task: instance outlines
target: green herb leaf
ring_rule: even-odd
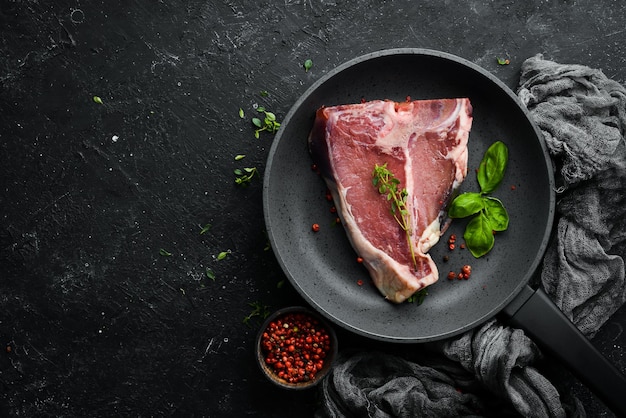
[[[234,159],[236,161],[243,160],[241,159],[245,158],[245,155],[241,154],[239,154],[235,156]]]
[[[508,149],[506,145],[500,141],[496,141],[487,149],[478,169],[477,177],[481,190],[482,194],[490,193],[495,190],[502,180],[507,166],[508,156]]]
[[[509,217],[507,212],[502,203],[499,199],[492,197],[484,197],[485,211],[486,216],[489,220],[492,230],[497,231],[505,231],[508,227],[509,221]]]
[[[510,62],[510,60],[506,58],[500,57],[498,57],[497,60],[498,64],[501,65],[508,65]]]
[[[103,103],[102,99],[98,96],[93,96],[93,101],[98,104],[103,104]]]
[[[261,92],[260,90],[260,94],[262,97],[266,97],[269,96],[269,92],[266,90],[262,90]]]
[[[417,262],[414,251],[414,247],[410,228],[411,222],[411,218],[410,214],[406,208],[406,200],[408,193],[405,188],[398,190],[400,182],[395,176],[387,167],[387,163],[380,165],[376,164],[372,172],[372,176],[378,180],[372,182],[381,195],[386,195],[386,199],[390,202],[390,211],[393,217],[405,233],[408,245],[414,265],[417,269]]]
[[[209,231],[212,225],[211,224],[207,224],[202,227],[201,226],[200,235],[202,235]]]
[[[305,70],[305,72],[307,72],[312,68],[313,64],[312,60],[310,59],[305,60],[305,61],[303,65]]]
[[[243,322],[244,324],[249,325],[252,318],[256,317],[260,317],[262,319],[266,319],[270,314],[269,306],[261,303],[257,301],[258,302],[253,302],[248,305],[252,307],[252,311],[248,315],[244,317]]]
[[[234,172],[237,177],[235,179],[235,184],[240,185],[247,186],[251,181],[254,176],[258,171],[256,167],[246,167],[242,169],[244,170],[239,169],[235,169]]]
[[[453,200],[447,214],[452,218],[461,218],[474,215],[466,227],[464,235],[467,246],[473,255],[478,258],[488,253],[493,247],[495,240],[494,233],[508,229],[509,217],[503,204],[499,199],[486,195],[494,190],[502,182],[508,161],[508,148],[501,141],[495,141],[485,153],[479,167],[477,178],[481,189],[481,193],[473,192],[462,193]]]
[[[281,125],[277,120],[276,115],[272,112],[267,111],[265,107],[261,106],[257,106],[256,109],[258,113],[263,113],[263,119],[256,117],[251,119],[252,124],[256,127],[254,135],[258,139],[262,131],[266,131],[270,133],[276,133]]]
[[[468,224],[464,233],[464,238],[468,248],[474,257],[478,258],[488,253],[493,247],[495,241],[491,224],[484,212],[480,212],[480,214],[472,219]]]
[[[245,117],[244,110],[241,108],[239,108],[239,113],[238,113],[240,118],[243,119]]]
[[[448,215],[452,218],[464,218],[468,216],[473,215],[483,210],[484,206],[483,197],[480,193],[467,192],[457,196],[452,202],[448,211]]]
[[[217,260],[219,261],[225,259],[231,252],[231,250],[226,250],[228,251],[223,251],[218,254],[217,256]]]
[[[162,248],[159,250],[159,254],[162,256],[168,256],[168,257],[173,255],[173,254]]]
[[[206,268],[205,273],[206,277],[210,279],[211,280],[215,281],[216,277],[215,273],[209,268]]]
[[[416,303],[420,306],[422,304],[426,296],[428,296],[428,293],[426,288],[422,288],[422,289],[418,291],[408,298],[407,297],[407,302],[412,303]]]

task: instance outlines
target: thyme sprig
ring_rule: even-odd
[[[406,203],[408,196],[407,188],[399,188],[400,182],[395,176],[387,167],[387,163],[380,165],[376,164],[372,173],[372,185],[377,188],[379,193],[386,196],[387,201],[391,203],[391,213],[396,221],[405,233],[410,251],[412,260],[415,268],[417,269],[417,263],[413,246],[412,232],[411,227],[411,215],[407,208]]]
[[[249,185],[251,181],[254,176],[258,171],[256,167],[246,167],[242,169],[238,168],[234,170],[235,178],[235,183],[241,186],[245,186]]]
[[[259,138],[261,132],[266,131],[273,134],[277,132],[281,125],[277,120],[275,114],[272,112],[267,111],[264,107],[258,106],[256,111],[263,114],[263,119],[257,117],[251,118],[252,124],[258,129],[255,129],[255,138]]]
[[[270,310],[270,306],[263,304],[258,301],[249,303],[249,306],[252,307],[252,311],[247,315],[243,318],[243,323],[249,326],[251,325],[250,322],[254,317],[258,317],[261,319],[265,319],[269,316],[271,312]]]

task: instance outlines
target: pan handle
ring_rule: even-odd
[[[510,317],[511,325],[522,329],[543,349],[558,358],[591,390],[618,416],[626,416],[626,377],[610,363],[559,309],[542,289],[534,290],[528,285],[518,295],[502,312]]]

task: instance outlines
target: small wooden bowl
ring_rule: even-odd
[[[317,313],[307,308],[299,306],[293,306],[280,309],[269,316],[262,325],[257,335],[255,347],[257,362],[263,374],[272,382],[281,388],[295,390],[301,390],[311,388],[315,386],[328,374],[337,355],[338,351],[338,345],[336,333],[332,327]],[[280,377],[271,365],[268,365],[265,360],[267,354],[262,346],[263,335],[266,331],[270,323],[292,313],[298,313],[303,314],[318,322],[320,326],[326,330],[330,340],[330,348],[325,357],[323,367],[317,372],[313,378],[306,381],[292,383]]]

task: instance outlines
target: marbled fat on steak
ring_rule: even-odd
[[[439,272],[428,251],[438,240],[447,226],[446,206],[454,190],[461,184],[467,173],[467,145],[472,122],[472,107],[468,98],[398,102],[377,100],[363,103],[320,108],[316,113],[314,125],[309,137],[310,151],[332,195],[343,225],[354,249],[363,260],[377,288],[389,301],[401,303],[417,291],[437,281]],[[393,218],[390,203],[372,184],[372,173],[376,164],[385,164],[408,192],[407,207],[411,216],[410,228],[416,263],[412,259],[405,232]]]

